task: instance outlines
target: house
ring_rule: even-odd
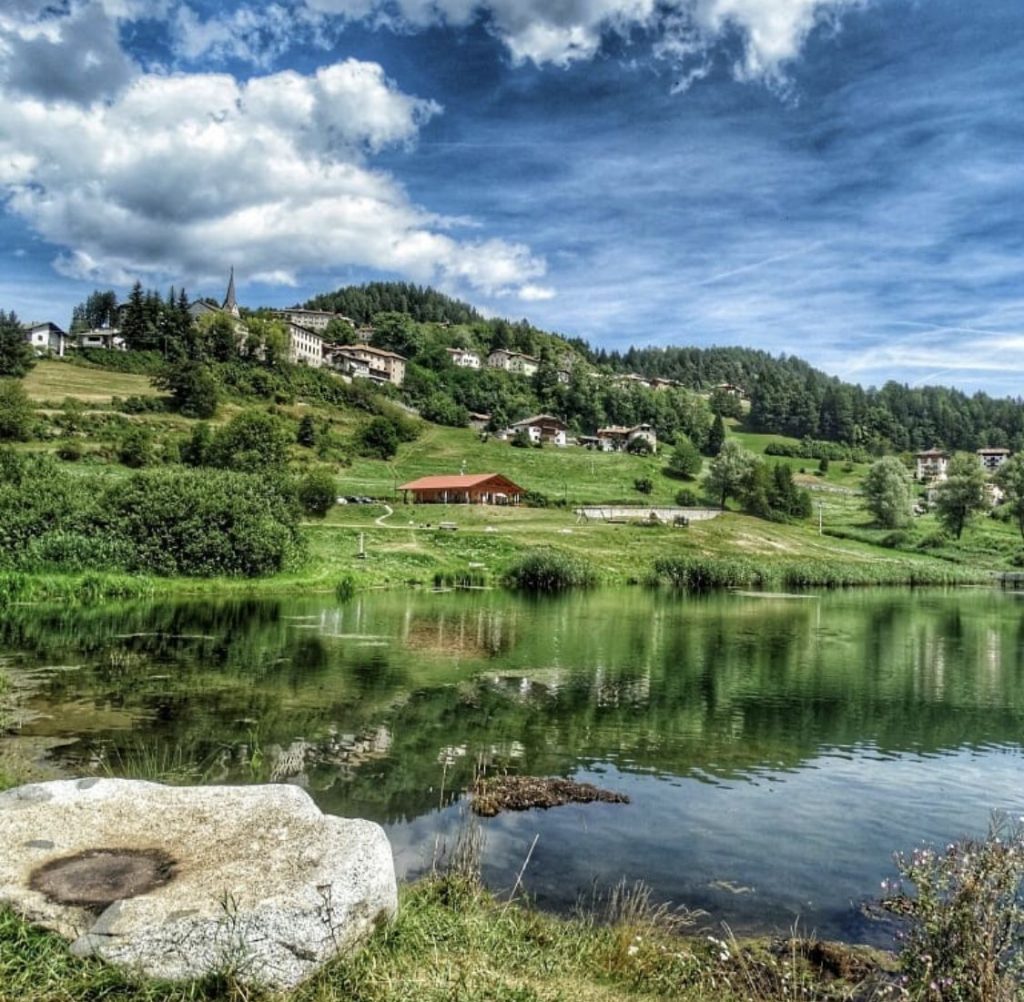
[[[120,328],[101,328],[71,334],[68,339],[69,347],[84,349],[118,350],[123,351],[127,350],[126,340],[121,336]]]
[[[539,360],[532,356],[519,352],[502,349],[496,349],[489,354],[487,361],[489,367],[527,376],[532,376],[537,370],[539,366]]]
[[[293,364],[303,364],[320,369],[324,363],[324,340],[317,331],[300,325],[289,319],[286,323],[286,328],[288,339],[288,359]]]
[[[713,389],[734,397],[741,398],[746,398],[747,394],[743,387],[735,384],[724,382],[725,383],[716,384]]]
[[[477,412],[469,412],[469,427],[479,431],[485,430],[490,423],[492,418],[491,413]]]
[[[639,440],[646,442],[652,452],[657,452],[657,440],[656,433],[651,425],[647,423],[642,423],[632,427],[618,426],[610,426],[598,429],[597,434],[600,450],[605,451],[627,451],[632,443]]]
[[[645,376],[635,373],[617,375],[612,377],[612,384],[620,388],[626,388],[632,386],[639,386],[645,388],[649,388],[649,382]]]
[[[679,387],[681,384],[677,380],[655,377],[648,381],[649,388],[656,391],[665,390]]]
[[[334,349],[327,355],[327,364],[333,368],[353,378],[370,378],[370,368],[366,361],[351,354],[341,349]]]
[[[950,455],[945,451],[934,448],[916,454],[916,477],[919,481],[946,480],[947,471]]]
[[[37,322],[25,325],[24,332],[25,340],[29,343],[37,355],[51,354],[63,357],[67,348],[68,334],[53,322]]]
[[[406,358],[396,353],[363,344],[339,346],[335,351],[367,364],[369,378],[378,382],[387,382],[400,387],[404,381]]]
[[[567,444],[566,434],[568,426],[558,418],[551,415],[542,414],[527,418],[513,424],[509,430],[512,435],[522,430],[527,434],[532,444],[549,443],[561,447]]]
[[[1011,450],[1004,448],[983,448],[977,450],[979,461],[986,472],[995,472],[1010,458]]]
[[[446,351],[455,366],[474,369],[479,369],[481,366],[481,359],[478,353],[462,348],[447,348]]]
[[[441,476],[426,476],[397,487],[408,501],[410,493],[415,503],[478,504],[518,505],[525,491],[503,475],[494,473]]]
[[[299,308],[295,308],[273,311],[273,315],[278,318],[301,327],[306,330],[310,330],[322,335],[332,321],[336,319],[345,323],[354,331],[356,326],[351,319],[340,314],[328,311]]]

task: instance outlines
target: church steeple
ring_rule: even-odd
[[[229,281],[226,296],[223,304],[222,309],[230,313],[235,317],[240,317],[240,313],[238,307],[236,298],[233,267],[231,267]]]

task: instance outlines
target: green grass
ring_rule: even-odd
[[[687,916],[653,905],[643,889],[622,888],[586,917],[562,919],[492,897],[468,878],[449,876],[432,878],[402,889],[398,920],[378,931],[359,955],[334,961],[299,989],[272,996],[221,977],[175,985],[139,980],[100,962],[73,958],[60,938],[34,929],[8,911],[0,911],[0,1002],[75,1002],[101,999],[122,1002],[306,1002],[600,1002],[674,999],[680,1002],[782,1002],[793,998],[819,1002],[851,998],[852,981],[826,977],[811,943],[737,942],[724,933],[716,943],[703,936],[683,937]],[[859,978],[875,977],[888,960],[868,951],[845,949],[842,954]]]
[[[39,401],[61,401],[66,397],[76,398],[84,402],[99,403],[109,402],[112,397],[147,396],[157,396],[160,392],[154,388],[148,376],[116,372],[106,369],[89,367],[52,360],[41,360],[23,380],[24,387],[31,400]]]

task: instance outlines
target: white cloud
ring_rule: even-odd
[[[548,287],[531,284],[526,284],[521,287],[518,293],[519,299],[525,302],[536,302],[547,301],[555,298],[556,294],[554,290]]]
[[[743,45],[742,59],[732,68],[739,79],[779,79],[786,63],[796,58],[811,31],[824,21],[834,21],[840,13],[869,0],[638,0],[411,0],[303,0],[306,9],[315,15],[340,17],[348,20],[377,19],[415,29],[441,23],[459,27],[479,19],[506,46],[514,61],[563,66],[596,56],[606,33],[629,37],[637,32],[650,38],[655,53],[681,65],[681,90],[708,72],[707,54],[725,35],[736,31]]]
[[[291,283],[305,270],[353,266],[500,296],[514,292],[544,275],[545,265],[524,246],[499,240],[457,239],[458,222],[439,218],[414,204],[394,178],[367,165],[365,155],[414,140],[422,124],[441,111],[438,104],[402,93],[375,64],[346,60],[305,76],[292,72],[254,77],[243,84],[226,74],[137,75],[115,99],[86,106],[65,100],[47,101],[0,92],[6,107],[0,137],[0,185],[7,195],[7,207],[45,239],[66,249],[55,264],[64,275],[92,281],[122,283],[132,276],[197,280],[220,276],[229,262],[243,273]]]

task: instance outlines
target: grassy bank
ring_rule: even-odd
[[[169,985],[136,980],[101,963],[72,958],[61,938],[35,930],[8,912],[0,912],[0,1001],[7,1002],[102,999],[129,1002],[255,1002],[272,997],[284,1002],[536,1002],[676,999],[682,1002],[766,1002],[785,999],[834,1000],[868,997],[867,981],[879,984],[878,953],[804,943],[735,942],[720,930],[714,940],[705,935],[680,936],[686,917],[652,906],[643,891],[622,891],[585,918],[560,919],[518,904],[499,901],[470,880],[452,876],[431,879],[403,889],[398,920],[376,934],[365,951],[353,959],[339,959],[297,991],[272,996],[240,987],[228,975],[193,984]]]
[[[542,553],[556,552],[587,570],[586,583],[611,585],[660,583],[690,591],[719,587],[760,588],[841,587],[883,585],[947,585],[991,583],[994,566],[981,554],[976,561],[958,562],[927,552],[893,550],[864,539],[820,536],[808,526],[775,524],[733,512],[686,528],[579,521],[571,510],[450,506],[410,506],[395,504],[390,515],[382,505],[339,506],[323,521],[303,525],[310,555],[302,567],[264,578],[167,578],[101,574],[46,574],[0,573],[0,602],[90,601],[200,594],[239,595],[302,592],[334,593],[339,586],[357,589],[450,586],[499,586],[516,567]],[[458,528],[439,528],[441,521]]]

